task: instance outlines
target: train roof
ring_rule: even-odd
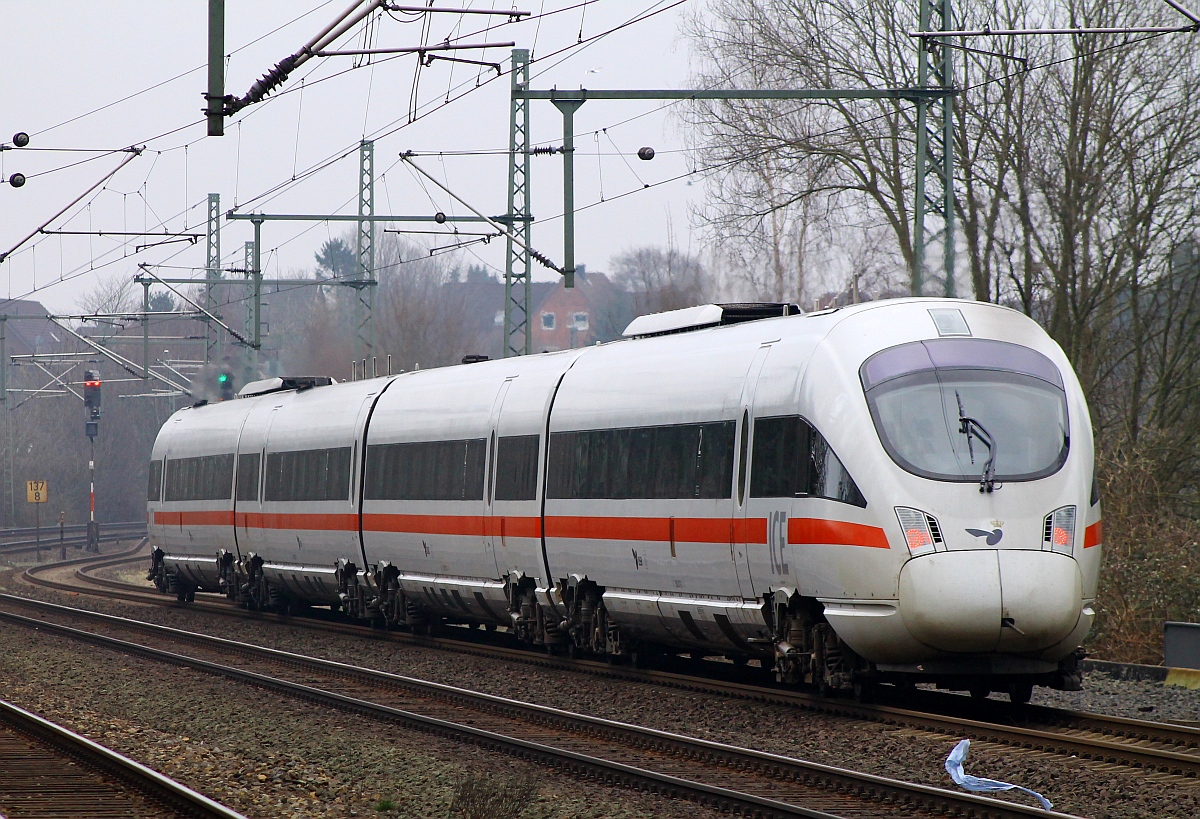
[[[712,332],[740,334],[758,326],[789,324],[801,335],[824,336],[843,321],[866,313],[916,304],[938,307],[970,306],[973,310],[988,308],[1024,317],[1019,311],[992,303],[961,299],[910,297],[860,303],[804,313],[793,303],[732,303],[703,305],[641,316],[633,320],[624,331],[624,338],[596,346],[609,348],[663,343],[672,337],[679,341],[681,336],[709,337]],[[585,355],[589,348],[546,352],[513,358],[488,360],[472,357],[464,359],[463,364],[380,376],[379,380],[417,376],[422,378],[455,377],[463,366],[490,368],[499,367],[511,370],[512,375],[548,367],[557,369],[563,366],[552,359]],[[309,389],[356,382],[339,382],[326,376],[282,376],[247,383],[239,392],[238,399],[291,391],[303,392]],[[202,406],[207,402],[201,402],[192,409]]]

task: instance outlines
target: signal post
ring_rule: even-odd
[[[37,556],[37,562],[41,563],[40,518],[40,505],[48,501],[48,485],[46,480],[27,480],[27,501],[35,506],[35,524]]]
[[[87,529],[86,551],[99,553],[99,529],[95,517],[95,496],[94,481],[95,465],[94,442],[97,435],[101,411],[101,390],[102,384],[98,372],[87,369],[85,373],[84,392],[84,404],[86,413],[85,432],[90,442],[89,475],[89,519]]]

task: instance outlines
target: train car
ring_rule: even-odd
[[[903,298],[799,315],[790,305],[709,305],[638,318],[619,341],[578,350],[475,363],[340,384],[278,378],[246,386],[237,400],[182,410],[166,422],[152,452],[149,518],[158,586],[185,599],[199,591],[221,591],[252,606],[329,605],[356,616],[425,630],[449,621],[507,628],[523,640],[556,650],[628,655],[657,651],[721,654],[770,666],[781,680],[864,693],[878,682],[930,682],[979,694],[1005,689],[1018,702],[1028,699],[1034,684],[1078,688],[1077,647],[1089,631],[1100,562],[1100,520],[1088,409],[1072,369],[1058,346],[1027,316],[991,303]]]

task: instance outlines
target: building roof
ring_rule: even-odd
[[[0,313],[6,320],[2,322],[5,332],[6,356],[59,351],[62,347],[66,335],[49,317],[49,313],[39,301],[20,299],[0,300]]]

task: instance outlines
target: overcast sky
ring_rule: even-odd
[[[351,56],[310,60],[266,101],[228,120],[224,138],[207,137],[201,111],[206,82],[207,0],[36,3],[0,0],[5,46],[0,52],[0,141],[9,143],[18,130],[31,134],[30,149],[0,151],[0,177],[21,171],[29,180],[21,189],[0,184],[0,253],[8,250],[116,167],[127,155],[103,152],[135,145],[147,150],[46,228],[51,231],[204,232],[207,193],[220,193],[222,210],[317,214],[357,212],[358,141],[375,138],[377,214],[466,214],[467,210],[426,182],[423,186],[398,158],[402,150],[492,153],[421,157],[419,164],[477,209],[494,216],[507,208],[507,150],[510,80],[491,69],[439,61],[422,69],[414,92],[417,58],[408,54],[356,68]],[[461,36],[463,42],[513,42],[534,52],[534,88],[676,88],[688,86],[688,48],[679,33],[681,19],[701,1],[647,0],[519,0],[513,7],[543,16],[512,25],[480,15],[434,14],[426,32],[418,18],[378,17],[370,34],[370,48],[401,47]],[[617,252],[647,244],[700,249],[689,228],[689,206],[702,196],[701,180],[654,184],[687,172],[686,139],[663,103],[590,101],[576,113],[577,262],[603,271]],[[132,277],[139,263],[152,264],[161,276],[203,276],[205,244],[174,243],[137,250],[162,237],[39,234],[0,265],[0,297],[39,299],[55,312],[77,311],[77,298],[112,277]],[[349,5],[349,0],[259,0],[227,3],[227,93],[242,96],[261,73],[302,46]],[[320,244],[347,231],[347,223],[267,222],[263,228],[264,268],[269,278],[310,270]],[[562,161],[558,155],[533,159],[534,247],[562,263]],[[533,141],[560,145],[562,119],[551,103],[531,102]],[[249,223],[224,223],[221,236],[224,266],[241,266]],[[463,261],[504,269],[504,243],[472,246]],[[510,8],[501,0],[439,0],[437,7]],[[508,65],[510,47],[458,55]],[[341,48],[363,48],[361,26],[338,41]],[[662,12],[589,42],[639,15],[658,10]],[[645,144],[656,148],[654,161],[638,161],[636,151]],[[535,279],[553,279],[555,274],[535,266]]]

